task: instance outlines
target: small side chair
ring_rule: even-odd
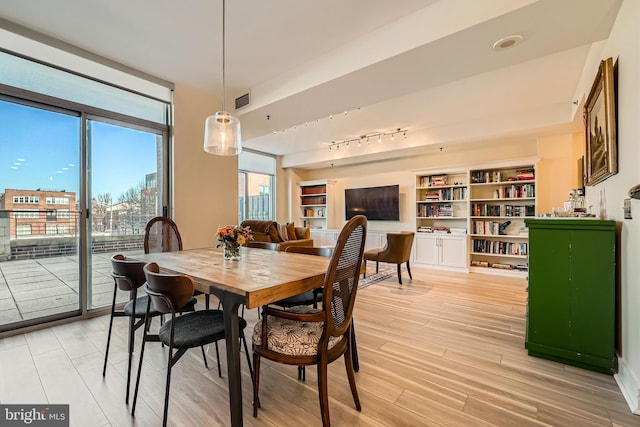
[[[397,264],[397,273],[399,284],[402,284],[401,269],[401,264],[405,262],[410,279],[412,278],[410,267],[410,256],[415,232],[403,231],[401,232],[387,233],[387,243],[385,247],[381,249],[375,249],[364,252],[365,268],[365,276],[366,274],[366,261],[375,261],[376,265],[376,274],[378,273],[380,262]]]

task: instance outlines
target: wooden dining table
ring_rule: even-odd
[[[155,262],[160,266],[161,272],[185,274],[191,276],[194,280],[196,290],[209,294],[213,294],[221,301],[225,325],[231,426],[243,426],[238,309],[243,304],[249,309],[256,308],[315,288],[322,287],[329,260],[324,257],[243,247],[242,252],[242,259],[238,261],[224,260],[221,249],[210,248],[138,255],[134,258],[147,262]]]

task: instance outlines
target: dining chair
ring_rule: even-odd
[[[402,284],[401,271],[401,264],[405,262],[410,279],[412,278],[410,267],[410,256],[415,233],[408,231],[387,233],[387,242],[384,248],[369,250],[364,253],[365,270],[364,274],[366,275],[366,261],[376,261],[376,274],[378,273],[380,262],[397,264],[397,272],[399,284]]]
[[[149,299],[148,295],[138,296],[138,290],[146,281],[143,268],[146,263],[130,259],[121,254],[117,254],[111,257],[112,273],[114,280],[114,287],[106,348],[102,375],[105,376],[107,367],[114,317],[128,317],[128,356],[127,379],[125,402],[129,403],[132,357],[133,359],[135,331],[145,323],[146,306]],[[122,310],[116,310],[116,303],[118,290],[129,292],[129,300]],[[193,311],[197,299],[191,298],[181,310],[187,311]],[[162,314],[153,308],[149,313],[149,319]]]
[[[179,251],[183,251],[183,245],[180,233],[176,224],[172,219],[162,216],[152,218],[146,225],[144,237],[144,250],[145,254],[154,253]],[[205,308],[209,310],[210,306],[209,295],[205,293]],[[194,295],[201,295],[201,292],[195,291]]]
[[[254,248],[264,249],[269,250],[278,251],[279,246],[278,243],[271,242],[253,241],[248,241],[246,245],[247,247]]]
[[[163,426],[167,425],[168,406],[172,368],[188,349],[203,346],[212,343],[216,343],[216,354],[219,363],[218,341],[225,339],[223,312],[219,310],[200,310],[176,316],[181,306],[192,297],[194,290],[194,283],[192,278],[186,275],[172,274],[162,274],[157,263],[148,263],[143,269],[147,281],[144,288],[149,296],[145,310],[145,322],[150,322],[152,310],[165,314],[170,314],[171,318],[162,324],[157,335],[149,334],[145,327],[141,349],[132,409],[131,413],[134,417],[139,389],[145,346],[147,341],[158,341],[168,347],[168,352],[163,419]],[[239,324],[240,338],[243,343],[251,377],[254,378],[247,344],[244,333],[247,323],[243,318],[239,318]],[[220,365],[218,366],[220,376]]]
[[[263,317],[255,326],[253,332],[254,365],[253,400],[253,414],[256,418],[260,404],[259,393],[260,361],[263,357],[275,362],[298,366],[317,365],[318,391],[323,426],[330,426],[327,381],[328,364],[344,356],[348,380],[356,408],[359,412],[361,408],[356,386],[351,354],[351,335],[353,309],[357,291],[366,233],[367,219],[359,214],[347,222],[340,233],[325,276],[322,309],[300,308],[288,311],[268,306],[263,307]]]

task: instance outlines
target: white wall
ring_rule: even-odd
[[[621,304],[621,357],[619,357],[619,372],[616,378],[632,410],[639,415],[640,397],[640,261],[640,201],[632,200],[633,220],[624,220],[622,206],[629,189],[640,182],[640,0],[624,0],[609,38],[604,45],[598,61],[610,57],[618,61],[618,93],[617,109],[618,132],[618,167],[619,173],[592,187],[587,187],[586,192],[587,205],[602,206],[603,218],[619,221],[621,225],[620,264],[621,293],[619,297]],[[599,63],[591,63],[584,68],[594,76]],[[586,97],[590,87],[583,88]]]
[[[176,86],[174,94],[175,115],[174,119],[173,156],[173,217],[179,228],[185,249],[211,247],[216,242],[215,234],[218,225],[236,224],[238,220],[238,169],[237,156],[223,157],[209,154],[203,151],[204,126],[205,118],[216,112],[220,101],[186,86]]]

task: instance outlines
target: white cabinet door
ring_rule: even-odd
[[[438,241],[436,236],[432,234],[422,234],[416,233],[415,242],[415,262],[417,263],[435,266],[439,265],[439,246],[437,245]]]
[[[439,239],[440,253],[440,258],[439,263],[441,266],[454,267],[466,267],[466,261],[467,250],[466,245],[466,236],[452,236]]]
[[[310,236],[312,240],[313,238],[314,246],[316,247],[320,247],[324,245],[325,237],[325,230],[315,229],[311,229],[310,232]]]
[[[368,231],[367,232],[365,244],[365,251],[375,249],[383,248],[386,243],[386,232],[384,233],[379,232],[375,231]]]

